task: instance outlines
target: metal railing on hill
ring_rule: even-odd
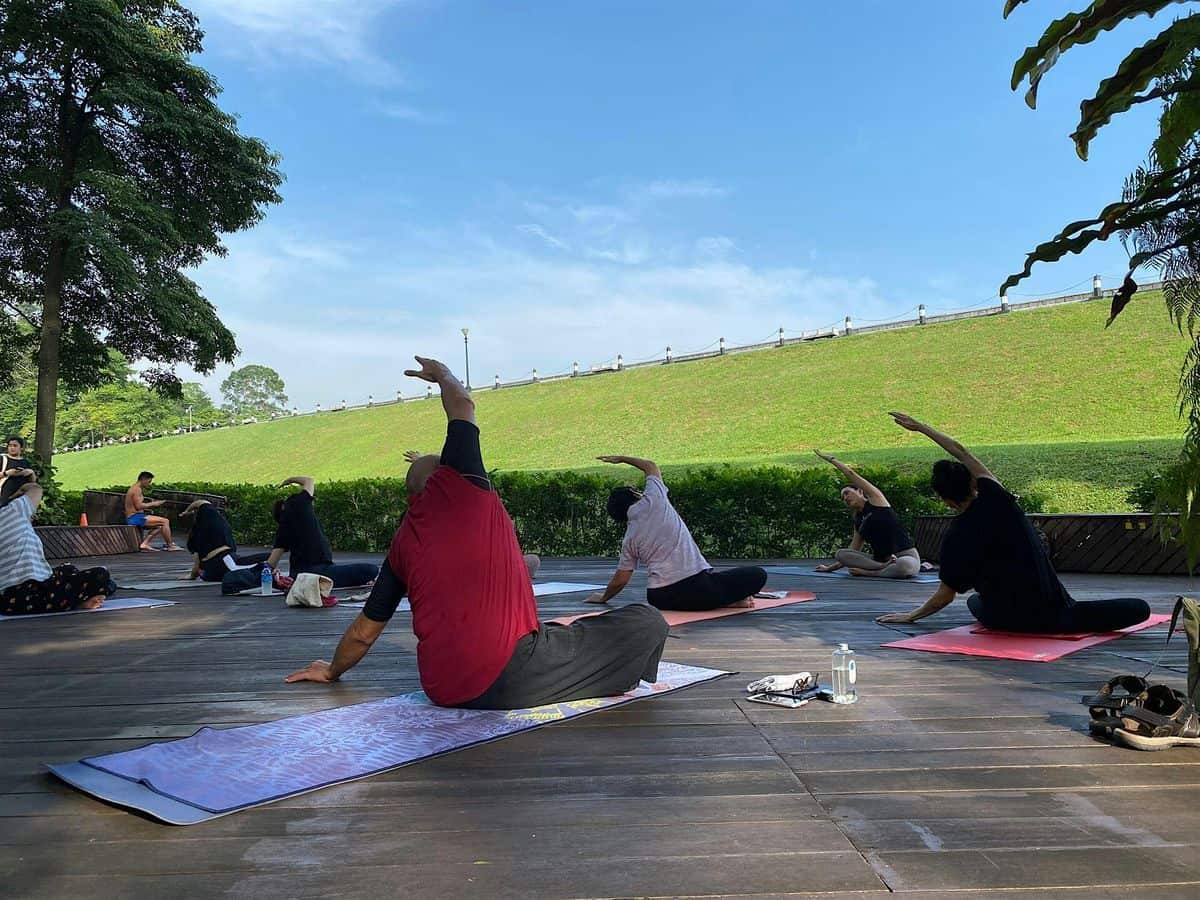
[[[769,339],[745,344],[731,344],[723,336],[701,350],[677,354],[668,345],[662,355],[627,362],[620,353],[613,360],[585,367],[574,361],[570,370],[541,375],[533,368],[530,377],[504,381],[496,374],[491,385],[472,385],[473,392],[508,389],[615,373],[631,369],[678,364],[727,355],[766,350],[819,341],[1038,309],[1059,305],[1081,303],[1111,298],[1117,289],[1102,289],[1100,276],[1094,276],[1092,291],[1013,302],[1003,295],[998,304],[929,314],[924,303],[913,310],[917,315],[856,325],[849,314],[840,322],[814,329],[793,331],[780,327]],[[405,396],[398,390],[393,398],[377,400],[370,394],[365,403],[348,404],[345,400],[325,408],[318,403],[314,409],[306,411],[296,409],[261,419],[252,417],[239,422],[176,429],[166,434],[129,435],[117,440],[107,439],[94,443],[59,449],[55,453],[74,452],[114,445],[223,428],[240,427],[296,417],[335,414],[340,412],[374,408],[433,399],[438,395],[428,386],[424,393]],[[1163,282],[1152,282],[1140,286],[1138,294],[1162,289]]]

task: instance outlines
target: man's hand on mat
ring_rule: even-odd
[[[814,567],[814,571],[825,573],[836,571],[840,566],[833,564],[820,564]]]
[[[408,450],[404,452],[404,459],[410,464],[414,463],[423,456],[420,452],[413,450]]]
[[[893,411],[888,414],[893,417],[895,423],[909,431],[919,431],[925,426],[909,415],[897,411]]]
[[[594,592],[585,599],[585,602],[591,604],[605,604],[607,601],[603,592]]]
[[[285,678],[285,683],[294,683],[302,681],[309,681],[327,683],[337,680],[331,675],[331,664],[323,660],[316,660],[305,668],[293,673]]]
[[[911,623],[916,621],[912,613],[895,613],[893,614],[888,614],[877,617],[875,621],[880,624],[898,624]]]
[[[421,370],[405,370],[404,375],[411,377],[415,377],[429,382],[436,383],[451,374],[449,368],[443,363],[434,359],[415,356],[413,357],[421,366]]]

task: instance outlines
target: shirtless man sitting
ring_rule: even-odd
[[[173,542],[169,520],[165,517],[147,514],[147,510],[161,507],[165,501],[149,501],[145,499],[144,493],[153,482],[154,475],[147,471],[141,471],[137,480],[126,492],[124,500],[124,511],[127,524],[145,529],[144,536],[139,549],[145,552],[155,552],[156,548],[149,545],[152,539],[161,531],[167,551],[178,551],[182,549]]]

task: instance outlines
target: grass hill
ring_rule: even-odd
[[[1052,511],[1124,510],[1124,493],[1142,474],[1174,456],[1182,429],[1175,410],[1175,386],[1187,341],[1170,325],[1160,294],[1140,295],[1113,327],[1105,330],[1106,300],[857,336],[503,390],[477,390],[477,408],[488,466],[504,469],[593,468],[598,453],[633,453],[673,466],[778,464],[813,465],[809,448],[820,447],[854,463],[884,463],[923,470],[937,454],[923,440],[894,426],[884,412],[898,408],[930,422],[971,445],[1014,488],[1044,494]],[[299,472],[333,480],[402,474],[404,449],[437,450],[445,430],[440,404],[436,400],[304,417],[60,456],[56,460],[64,486],[70,489],[128,483],[145,467],[162,481],[271,482]]]

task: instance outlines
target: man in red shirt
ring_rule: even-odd
[[[427,696],[437,705],[487,709],[517,709],[557,702],[621,694],[643,680],[654,681],[668,629],[659,611],[638,603],[564,626],[539,622],[529,573],[511,521],[483,467],[472,397],[442,362],[416,356],[421,369],[404,373],[439,385],[448,421],[447,438],[441,455],[422,456],[412,463],[406,481],[410,505],[363,611],[347,629],[330,663],[319,659],[285,680],[333,682],[364,658],[407,593],[411,605],[420,679]]]

